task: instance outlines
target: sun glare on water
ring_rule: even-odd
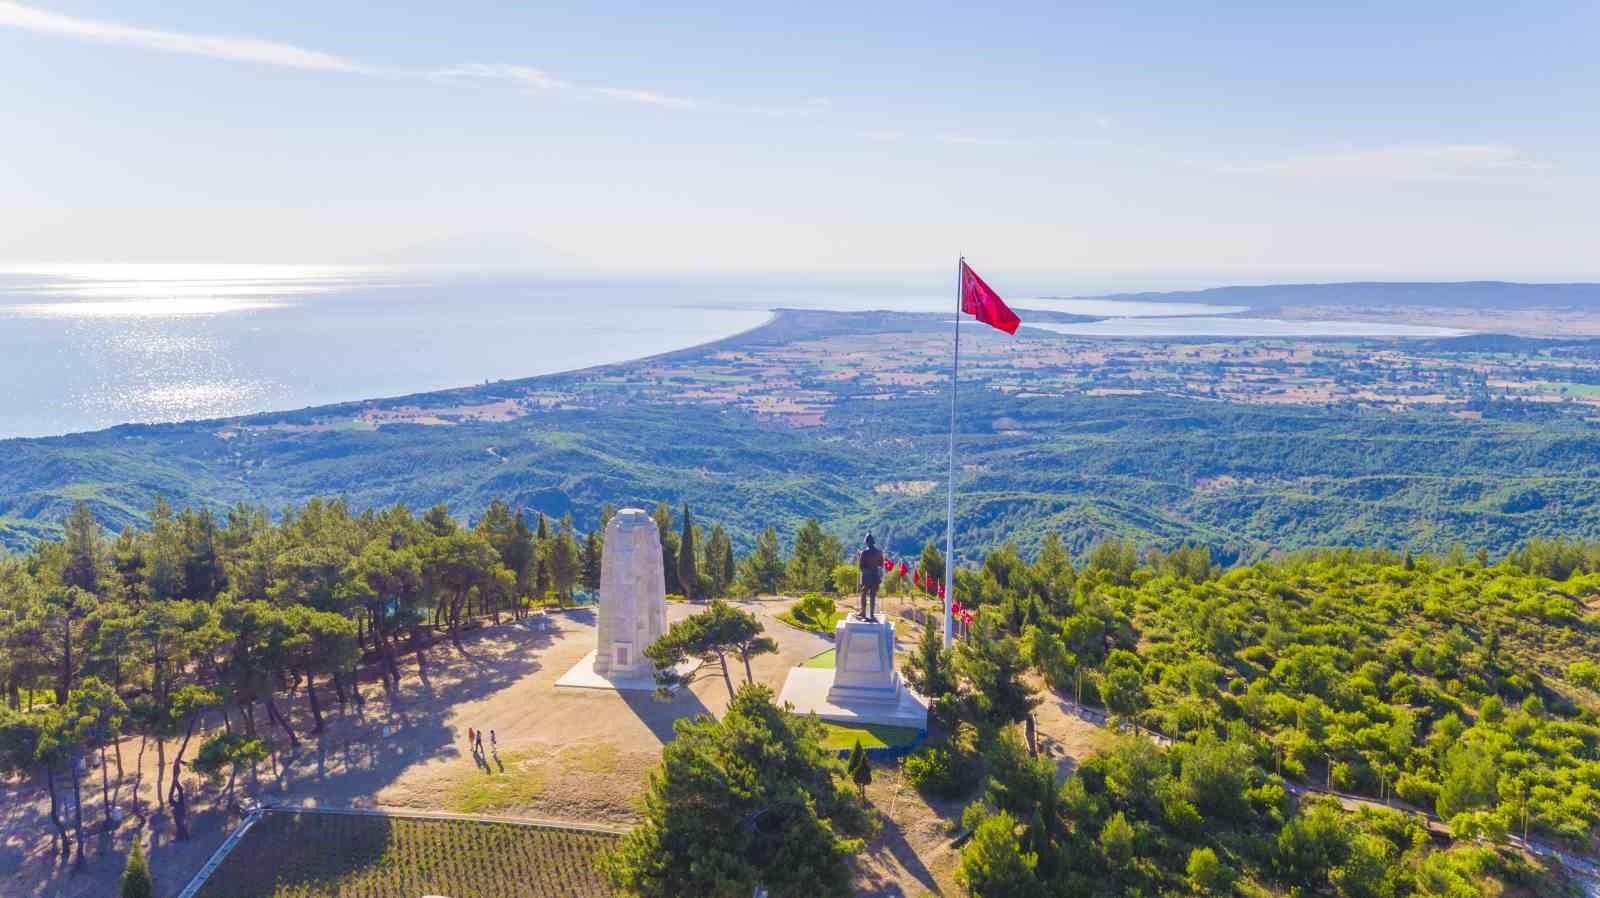
[[[172,297],[162,298],[100,301],[69,301],[23,304],[7,307],[7,311],[18,317],[81,318],[141,318],[205,316],[279,307],[285,303],[264,299],[258,300],[231,299],[210,297]]]
[[[372,269],[323,266],[183,264],[76,264],[16,266],[0,269],[0,292],[25,301],[0,304],[0,315],[27,318],[74,318],[89,319],[186,317],[218,315],[274,308],[289,304],[291,298],[338,289],[369,273]]]

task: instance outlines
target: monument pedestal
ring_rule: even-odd
[[[792,705],[795,714],[815,713],[819,718],[845,723],[895,725],[926,731],[927,711],[926,701],[905,685],[894,665],[895,627],[890,620],[865,620],[853,614],[837,623],[835,630],[835,668],[831,670],[799,667],[791,670],[781,695],[781,701]]]

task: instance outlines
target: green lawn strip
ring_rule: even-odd
[[[805,661],[801,666],[802,668],[823,669],[831,669],[835,667],[835,661],[836,649],[829,649],[824,652]]]
[[[826,733],[821,744],[826,751],[843,751],[851,749],[859,738],[863,749],[902,748],[915,744],[919,732],[911,728],[872,724],[845,724],[828,721],[821,721]]]

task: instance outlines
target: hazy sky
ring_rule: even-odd
[[[1503,277],[1535,280],[1600,277],[1600,4],[1590,2],[1301,4],[1109,3],[500,3],[228,3],[215,1],[0,3],[0,261],[350,261],[479,257],[540,262],[523,239],[609,269],[911,270],[945,265],[961,249],[991,270],[1205,272],[1224,277]]]

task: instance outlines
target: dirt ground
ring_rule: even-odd
[[[463,655],[442,644],[430,650],[426,677],[419,677],[413,658],[404,658],[402,687],[392,704],[376,680],[362,682],[365,710],[339,709],[330,689],[323,692],[326,729],[310,737],[311,721],[302,693],[286,704],[302,742],[299,752],[276,754],[240,783],[241,790],[271,805],[447,810],[474,778],[498,776],[497,759],[515,757],[538,773],[512,805],[494,810],[495,814],[620,824],[635,820],[634,803],[676,720],[726,709],[727,687],[714,667],[671,702],[650,695],[555,687],[555,681],[594,647],[593,611],[575,609],[470,633]],[[112,894],[133,837],[145,840],[160,897],[174,897],[225,836],[223,815],[211,806],[217,791],[192,782],[191,841],[173,842],[170,819],[155,811],[156,751],[149,745],[138,765],[138,739],[123,743],[127,782],[111,802],[127,814],[115,831],[104,832],[99,770],[92,765],[82,783],[87,852],[82,872],[56,862],[50,851],[49,803],[39,783],[0,782],[0,893],[9,898],[82,898]],[[897,767],[881,764],[867,794],[889,818],[883,833],[856,862],[861,893],[879,896],[951,894],[956,854],[948,842],[961,805],[934,806],[907,787],[897,789]],[[791,667],[832,646],[830,641],[783,624],[772,616],[790,603],[780,599],[744,604],[760,617],[781,651],[753,660],[754,678],[778,691]],[[494,732],[494,750],[480,763],[466,744],[467,727]],[[669,620],[692,614],[697,607],[673,604]],[[1079,749],[1079,736],[1062,736],[1063,753]],[[1070,732],[1070,723],[1043,725],[1041,733]],[[59,790],[70,829],[70,787]],[[915,636],[915,627],[901,623],[902,643]],[[191,760],[203,734],[198,733],[188,752]],[[143,770],[136,798],[135,770]],[[744,673],[735,665],[735,685]]]

